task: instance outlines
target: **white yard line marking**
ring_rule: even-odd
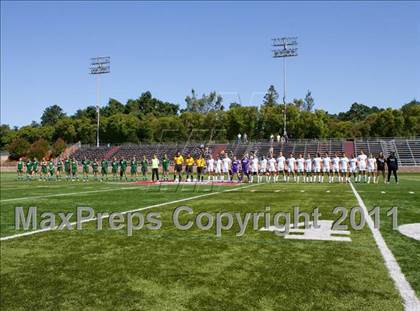
[[[306,191],[304,190],[300,190],[301,193],[302,191],[302,193]]]
[[[370,216],[369,216],[367,208],[359,194],[351,182],[350,185],[359,205],[362,209],[364,215],[369,228],[372,233],[376,243],[384,259],[385,263],[390,275],[394,282],[404,302],[405,310],[408,311],[418,311],[420,306],[420,302],[411,286],[406,279],[392,252],[388,247],[379,230],[374,228],[374,224]]]
[[[273,191],[277,193],[281,191],[282,190],[274,190],[276,191]]]
[[[167,205],[188,201],[200,198],[218,194],[238,190],[255,186],[260,184],[254,184],[245,186],[229,189],[222,191],[208,193],[195,196],[167,202],[152,205],[137,209],[119,212],[120,214],[124,215],[128,213],[132,213],[153,208],[160,207]],[[0,242],[1,241],[9,240],[21,237],[35,234],[45,232],[56,230],[60,226],[56,226],[51,228],[42,229],[26,232],[0,238]],[[88,219],[79,223],[84,223],[93,221],[97,219],[96,217]],[[110,214],[103,214],[100,219],[108,218]],[[72,222],[71,225],[73,226],[77,225],[77,222]],[[127,189],[133,189],[132,187]]]
[[[325,191],[328,193],[330,193],[330,190]]]
[[[414,192],[413,191],[409,191],[410,194],[414,194]]]
[[[39,199],[53,197],[70,196],[74,195],[83,194],[96,193],[113,191],[120,190],[134,189],[138,189],[141,187],[122,187],[118,188],[110,188],[98,190],[87,191],[79,192],[75,192],[63,193],[40,196],[19,197],[19,198],[4,199],[0,201],[1,202],[8,202],[25,200],[34,199]]]
[[[383,194],[387,193],[385,191],[381,191],[382,195]]]

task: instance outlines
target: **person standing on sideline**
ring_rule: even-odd
[[[159,161],[156,154],[154,154],[152,160],[152,181],[154,182],[156,176],[156,181],[159,181]]]
[[[387,184],[388,183],[390,182],[391,172],[393,173],[395,180],[395,181],[398,185],[398,179],[397,175],[398,167],[398,160],[395,156],[395,152],[391,152],[390,156],[389,156],[386,161],[388,170]]]
[[[243,141],[245,144],[248,143],[248,138],[246,133],[244,133],[243,136]]]
[[[164,156],[162,162],[163,175],[163,179],[164,181],[168,181],[170,179],[168,178],[169,172],[169,168],[170,162],[167,156],[167,154],[164,154]]]
[[[237,138],[237,144],[240,144],[241,142],[241,137],[242,137],[241,133],[238,133]]]
[[[386,182],[385,175],[385,164],[386,160],[384,157],[383,152],[380,152],[379,155],[376,160],[377,162],[377,182],[379,182],[379,175],[381,174],[383,178],[384,183]]]

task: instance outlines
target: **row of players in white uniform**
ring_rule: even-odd
[[[235,156],[231,160],[228,155],[214,159],[211,156],[207,161],[207,170],[209,174],[209,180],[218,181],[230,180],[236,175],[238,180],[242,180],[246,175],[249,182],[253,182],[255,177],[257,182],[277,182],[281,174],[284,182],[289,182],[292,177],[294,182],[300,182],[301,178],[303,182],[324,182],[324,177],[328,177],[328,183],[336,182],[349,182],[353,174],[355,182],[378,182],[377,165],[377,160],[371,153],[368,157],[362,150],[359,156],[352,155],[349,159],[344,152],[340,154],[335,153],[332,159],[327,152],[323,158],[319,153],[313,158],[308,154],[305,159],[301,153],[296,159],[292,153],[287,159],[281,152],[277,158],[270,156],[267,159],[264,155],[260,160],[257,156],[246,154],[241,160],[237,160]],[[245,167],[244,160],[250,162]],[[234,162],[236,162],[236,168],[232,170]]]

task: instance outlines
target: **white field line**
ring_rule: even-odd
[[[141,187],[122,187],[118,188],[109,188],[105,189],[88,191],[78,192],[74,192],[64,193],[54,194],[39,196],[35,196],[23,197],[7,199],[0,200],[0,202],[8,202],[25,200],[34,199],[38,199],[54,197],[69,196],[81,194],[97,193],[121,190],[134,189],[138,189]]]
[[[200,198],[218,194],[226,192],[229,192],[246,188],[252,187],[261,184],[252,184],[246,186],[229,189],[222,191],[207,193],[195,196],[167,202],[157,204],[148,206],[141,208],[120,212],[119,213],[123,215],[153,208],[160,207],[167,205],[188,201]],[[17,234],[0,238],[0,242],[1,241],[9,240],[21,237],[35,234],[55,230],[60,226],[56,226],[50,228],[40,229],[22,233]],[[80,223],[84,223],[93,221],[98,219],[95,217],[93,218],[87,219],[83,221],[80,221]],[[108,218],[110,214],[103,214],[100,219]],[[72,222],[71,225],[73,226],[77,225],[77,222]],[[128,188],[131,189],[133,188]]]
[[[350,185],[359,205],[362,209],[364,216],[369,227],[372,233],[376,243],[380,251],[390,275],[394,282],[404,302],[405,310],[408,311],[416,311],[420,310],[420,302],[411,286],[406,279],[392,252],[388,247],[379,230],[374,228],[374,224],[370,216],[369,216],[367,208],[359,194],[356,190],[352,183],[350,181]]]

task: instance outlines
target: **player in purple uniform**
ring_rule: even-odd
[[[237,158],[238,157],[234,156],[233,159],[231,167],[232,174],[231,175],[231,181],[233,181],[233,177],[236,175],[238,182],[240,181],[239,168],[239,167],[241,163]]]
[[[243,180],[245,174],[246,178],[247,176],[247,181],[250,182],[249,169],[250,160],[249,159],[248,154],[245,154],[241,161],[242,174],[241,175],[241,180]]]

